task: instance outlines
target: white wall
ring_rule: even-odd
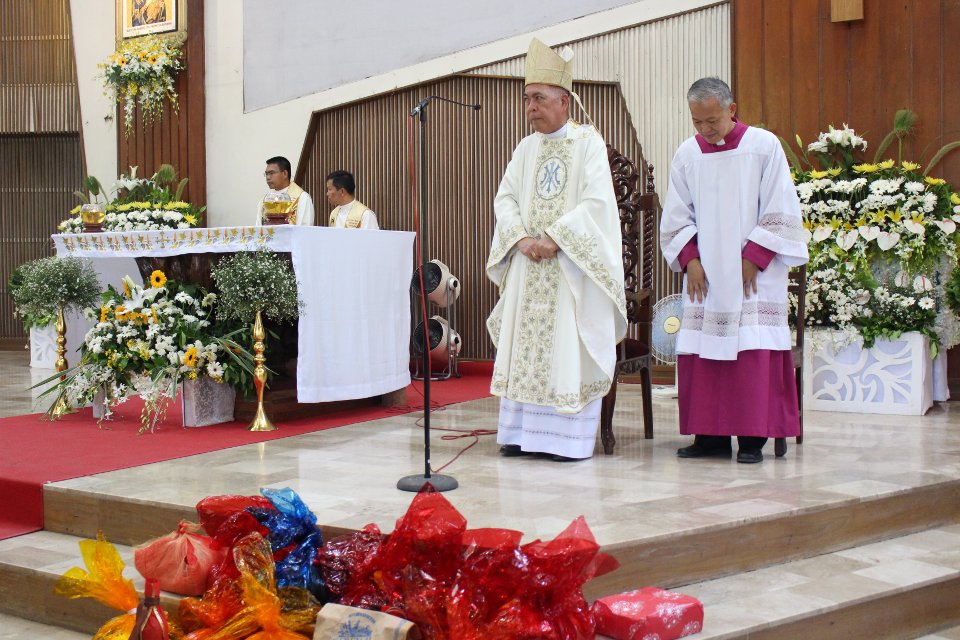
[[[117,128],[115,103],[104,94],[102,80],[95,76],[100,72],[97,64],[107,59],[115,51],[115,0],[70,0],[71,19],[78,78],[84,156],[88,175],[97,176],[107,189],[116,179],[117,149]]]
[[[379,74],[615,7],[629,4],[634,0],[552,0],[548,2],[518,2],[514,0],[487,0],[471,3],[467,12],[462,3],[445,0],[418,0],[414,2],[385,2],[381,0],[355,0],[335,4],[310,0],[287,0],[280,2],[244,1],[244,87],[245,109],[250,111]]]
[[[285,155],[295,166],[302,150],[311,114],[317,111],[501,61],[524,54],[533,35],[552,45],[580,40],[714,4],[712,0],[641,0],[619,7],[380,74],[249,113],[244,113],[243,63],[244,55],[244,16],[238,0],[205,0],[207,193],[209,225],[216,226],[250,224],[265,186],[262,174],[266,157]],[[91,173],[110,183],[115,176],[116,156],[116,122],[103,122],[104,115],[114,113],[107,99],[102,97],[102,83],[95,79],[96,64],[111,55],[114,41],[113,0],[71,0],[83,113],[85,149]],[[322,194],[313,193],[321,219],[326,208]],[[468,0],[456,0],[466,13],[475,5]],[[350,56],[345,56],[340,63],[347,64]]]

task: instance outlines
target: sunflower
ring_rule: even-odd
[[[118,305],[114,311],[115,317],[117,321],[123,322],[126,320],[127,312],[126,308],[122,305]]]
[[[100,309],[100,322],[106,322],[109,312],[109,307],[106,305],[102,305]]]
[[[150,283],[153,288],[160,288],[164,286],[167,282],[167,278],[164,273],[160,270],[154,270],[150,276]]]
[[[183,359],[183,364],[188,367],[195,368],[197,364],[198,355],[196,347],[191,346],[184,354]]]

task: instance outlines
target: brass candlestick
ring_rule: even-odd
[[[57,372],[62,372],[68,370],[68,363],[65,356],[66,350],[66,326],[63,308],[61,305],[57,311],[57,318],[55,324],[55,328],[57,336],[56,341],[57,360],[55,366]],[[64,414],[74,413],[76,410],[69,406],[66,400],[66,394],[65,390],[61,389],[58,398],[50,412],[51,419],[55,420],[61,418]],[[61,383],[65,380],[65,376],[60,376]]]
[[[278,429],[265,414],[263,406],[263,395],[267,377],[267,373],[264,364],[266,359],[264,355],[265,349],[264,340],[266,336],[259,309],[257,309],[253,330],[254,346],[253,344],[255,366],[254,373],[254,381],[258,397],[258,404],[255,416],[248,428],[249,431],[272,431]]]

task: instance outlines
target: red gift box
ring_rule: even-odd
[[[703,625],[704,607],[696,598],[654,587],[646,587],[642,589],[597,599],[592,607],[597,633],[619,640],[642,640],[654,638],[658,640],[671,640],[700,632]]]

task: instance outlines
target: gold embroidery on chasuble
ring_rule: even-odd
[[[502,370],[494,373],[491,389],[517,401],[546,406],[575,408],[582,404],[578,393],[561,393],[555,388],[552,374],[554,359],[558,306],[558,296],[562,275],[558,259],[550,259],[537,262],[527,261],[522,292],[519,301],[520,306],[509,367],[509,380]],[[539,238],[546,229],[566,213],[567,199],[567,172],[571,162],[574,141],[565,139],[549,140],[541,140],[536,161],[535,183],[526,225],[528,235]],[[493,335],[499,335],[500,318],[494,318],[491,323]],[[525,259],[517,255],[514,259]]]

